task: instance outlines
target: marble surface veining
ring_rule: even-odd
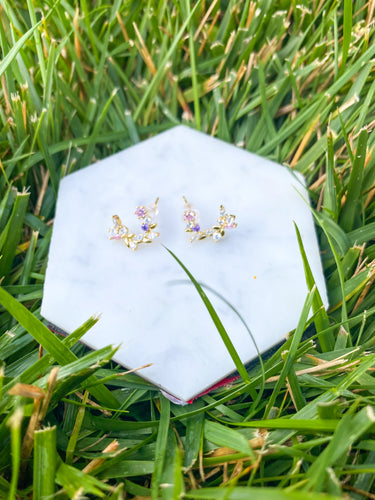
[[[101,313],[101,319],[82,339],[88,345],[96,349],[109,344],[122,344],[114,359],[129,369],[153,363],[139,374],[178,398],[188,400],[232,372],[235,367],[200,297],[182,269],[162,245],[170,248],[187,267],[198,281],[206,285],[206,293],[216,309],[242,360],[246,362],[256,357],[256,350],[248,331],[232,307],[241,315],[250,329],[260,350],[264,351],[282,340],[289,331],[296,327],[307,292],[302,261],[299,251],[293,220],[299,228],[314,276],[325,305],[328,304],[314,225],[302,176],[293,174],[287,168],[184,126],[178,126],[66,177],[61,181],[45,283],[42,313],[45,318],[67,332],[73,331],[93,314]],[[135,206],[153,203],[160,196],[158,222],[161,237],[149,245],[141,245],[136,252],[129,250],[122,241],[109,240],[108,234],[113,214],[118,214],[129,229],[140,233],[139,221],[134,214]],[[201,228],[215,225],[220,204],[236,216],[237,228],[228,231],[218,244],[209,239],[190,244],[182,216],[184,207],[183,195],[199,210]]]

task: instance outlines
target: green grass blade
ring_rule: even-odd
[[[353,6],[353,0],[344,0],[343,27],[343,37],[342,50],[342,54],[340,70],[341,75],[345,70],[349,49],[351,41],[352,31]]]
[[[164,57],[160,63],[156,73],[147,88],[143,95],[141,100],[138,105],[133,115],[135,123],[138,120],[148,100],[151,95],[160,84],[164,76],[167,69],[166,65],[174,51],[191,19],[194,14],[200,5],[202,0],[198,0],[191,11],[190,16],[188,16],[175,36],[173,41],[170,47]]]
[[[156,443],[155,456],[155,466],[152,478],[152,499],[157,500],[159,497],[160,482],[163,470],[166,450],[170,418],[170,402],[165,397],[161,396],[160,401],[160,418]]]
[[[55,335],[28,310],[2,288],[0,286],[0,302],[8,311],[34,338],[41,345],[54,357],[56,361],[62,365],[75,361],[77,358]],[[108,406],[114,408],[118,406],[118,401],[105,386],[92,388],[92,394]]]
[[[335,221],[337,221],[338,213],[337,195],[335,181],[335,164],[332,132],[330,129],[327,133],[327,170],[326,168],[327,179],[324,192],[324,200],[323,205],[330,215],[331,214]]]
[[[269,414],[283,385],[285,384],[285,380],[295,359],[297,349],[302,337],[310,311],[316,290],[315,285],[310,292],[309,292],[305,301],[297,327],[293,335],[292,341],[289,352],[282,369],[279,378],[271,395],[268,400],[264,416],[265,419]]]
[[[348,232],[352,230],[353,228],[356,217],[359,217],[361,208],[361,196],[363,173],[366,156],[366,150],[368,138],[367,130],[363,129],[360,133],[358,140],[358,143],[354,161],[348,184],[346,201],[340,217],[340,224],[342,228]]]
[[[333,334],[329,332],[325,334],[321,334],[321,332],[328,329],[330,325],[329,319],[322,300],[318,288],[313,297],[312,304],[314,316],[314,323],[315,323],[319,341],[322,348],[323,352],[331,351],[334,346]],[[294,224],[299,247],[303,262],[307,286],[310,291],[316,286],[315,281],[306,254],[300,232],[296,224]]]
[[[53,427],[48,427],[41,430],[37,430],[34,435],[34,468],[33,487],[34,485],[33,496],[33,500],[44,500],[55,495],[55,480],[57,456],[56,443],[56,426]]]
[[[340,500],[340,497],[305,492],[293,491],[289,492],[281,489],[268,487],[264,488],[256,488],[238,487],[230,489],[226,488],[211,487],[198,490],[191,491],[184,496],[189,499],[206,500],[290,500]]]
[[[8,281],[7,276],[12,266],[16,254],[17,246],[21,237],[24,219],[27,209],[30,194],[25,192],[21,193],[17,193],[12,213],[4,230],[0,238],[0,248],[2,256],[0,260],[0,279],[5,277],[5,283]]]
[[[228,427],[222,425],[216,422],[212,422],[207,420],[204,427],[204,435],[207,440],[217,445],[235,449],[236,450],[246,454],[253,461],[255,461],[255,455],[252,449],[249,444],[248,440],[241,434],[237,431]]]
[[[9,495],[8,500],[16,500],[16,493],[20,470],[21,458],[21,425],[23,417],[23,412],[21,407],[17,407],[15,411],[9,420],[9,425],[11,429],[11,445],[12,467],[12,474]]]

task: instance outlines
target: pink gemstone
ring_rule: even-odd
[[[229,228],[234,228],[234,224],[232,223],[228,224],[224,227]]]
[[[195,213],[192,211],[188,211],[184,213],[184,219],[188,221],[190,221],[194,220],[195,216]]]

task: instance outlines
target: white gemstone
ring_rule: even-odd
[[[206,231],[207,236],[208,235],[212,235],[213,234],[213,230],[209,229],[207,230]]]
[[[113,226],[110,230],[110,236],[112,237],[117,236],[118,233],[116,228],[114,227]]]
[[[224,216],[225,214],[225,209],[223,206],[220,210],[220,212],[219,212],[221,216]]]
[[[139,241],[142,241],[143,237],[143,235],[141,234],[139,234],[136,239]]]
[[[118,225],[118,218],[115,216],[113,216],[112,219],[115,227],[118,227],[119,223]]]
[[[148,208],[148,212],[152,218],[158,215],[159,211],[158,206],[154,204],[153,204],[149,207]]]
[[[127,234],[126,233],[126,229],[123,227],[121,227],[118,232],[118,234],[123,235]]]
[[[129,248],[133,250],[135,250],[137,247],[137,243],[134,241],[130,241],[129,244]]]
[[[144,220],[145,223],[148,223],[152,222],[152,218],[150,217],[146,217]]]
[[[148,236],[150,239],[154,239],[159,236],[159,233],[157,232],[150,232]]]
[[[217,232],[214,232],[213,236],[212,237],[214,241],[219,241],[222,237],[221,233]]]
[[[226,223],[228,225],[229,225],[233,224],[235,220],[233,216],[232,218],[231,216],[227,218]]]

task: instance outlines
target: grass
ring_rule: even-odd
[[[375,378],[375,318],[375,200],[374,115],[375,2],[371,0],[285,0],[143,1],[0,0],[0,255],[0,450],[0,498],[99,498],[309,500],[349,497],[357,500],[375,497]],[[40,319],[40,305],[59,180],[70,173],[181,122],[298,170],[306,176],[314,209],[331,308],[324,312],[300,241],[309,292],[298,327],[278,352],[230,387],[221,388],[183,408],[170,403],[145,381],[109,362],[115,350],[112,346],[91,353],[77,342],[98,319],[93,317],[64,340],[51,333]],[[304,340],[309,307],[313,307],[314,338]]]

